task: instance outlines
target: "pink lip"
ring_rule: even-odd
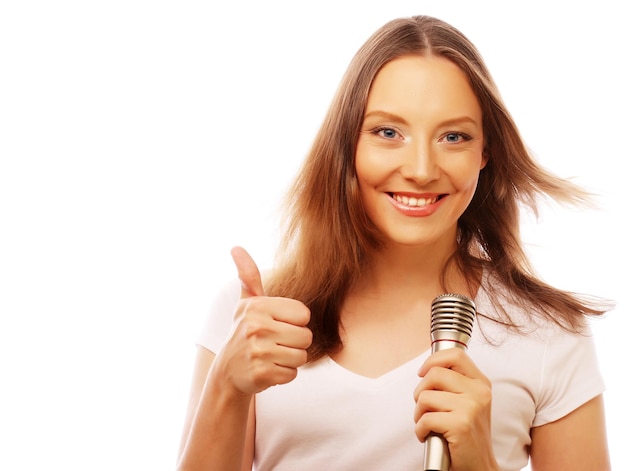
[[[424,217],[432,215],[441,205],[445,199],[446,195],[435,194],[431,193],[427,194],[401,193],[393,193],[396,195],[411,197],[428,199],[431,198],[441,196],[436,202],[422,207],[417,207],[406,205],[394,199],[393,194],[388,194],[389,200],[394,208],[402,214],[409,217]]]

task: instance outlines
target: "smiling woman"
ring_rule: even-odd
[[[368,216],[381,232],[384,239],[427,247],[435,242],[455,246],[457,233],[456,223],[471,201],[477,186],[479,173],[486,163],[481,108],[464,73],[450,61],[436,57],[405,56],[388,63],[381,68],[371,86],[361,132],[356,149],[355,165],[363,205]]]
[[[541,167],[527,149],[480,54],[466,36],[450,24],[427,15],[391,19],[368,38],[351,61],[310,150],[286,197],[284,228],[274,267],[262,275],[246,250],[236,246],[231,253],[239,278],[219,292],[200,337],[180,452],[179,470],[362,469],[417,469],[427,461],[430,469],[519,471],[531,461],[534,471],[609,469],[603,405],[604,384],[589,323],[613,306],[548,284],[532,271],[520,235],[520,210],[524,206],[536,211],[540,198],[581,205],[589,195],[581,188]],[[451,349],[429,352],[431,301],[444,292],[474,299],[480,321],[469,350]],[[436,468],[431,468],[422,444],[433,433],[446,443]]]
[[[235,245],[244,246],[269,276],[278,246],[276,208],[311,146],[346,65],[371,32],[392,18],[430,13],[460,28],[479,48],[526,143],[542,166],[595,192],[598,210],[541,205],[538,221],[530,211],[521,210],[521,237],[530,260],[551,286],[613,299],[623,298],[623,177],[617,166],[626,156],[620,141],[626,104],[626,71],[620,60],[626,32],[613,0],[570,2],[474,0],[394,0],[289,2],[283,0],[212,2],[30,0],[0,3],[0,377],[2,384],[0,407],[0,470],[56,469],[101,471],[136,469],[171,471],[175,467],[197,342],[208,343],[203,325],[212,297],[230,313],[241,292],[230,250]],[[260,393],[259,425],[276,420],[278,437],[259,433],[258,455],[269,461],[274,437],[292,445],[284,449],[305,455],[299,464],[313,462],[302,443],[338,434],[352,415],[359,440],[317,450],[331,454],[332,470],[342,467],[342,458],[363,454],[365,439],[379,445],[378,431],[393,430],[387,450],[415,447],[417,462],[422,445],[415,433],[417,375],[429,354],[428,315],[404,315],[430,311],[428,296],[420,304],[411,299],[414,289],[426,289],[437,280],[437,273],[417,281],[405,271],[417,262],[401,252],[389,266],[399,268],[367,284],[367,302],[346,298],[337,335],[346,348],[319,359],[331,381],[318,381],[311,363],[299,368],[295,380]],[[596,392],[605,383],[608,437],[613,470],[626,469],[626,450],[622,445],[626,406],[622,397],[623,355],[619,338],[626,329],[626,318],[617,310],[602,319],[591,319],[602,378],[587,377],[585,383]],[[499,400],[503,377],[530,372],[529,383],[539,379],[524,336],[496,348],[481,337],[492,321],[479,317],[466,355],[492,382],[492,421],[518,413],[522,436],[534,413],[528,413],[528,397]],[[348,241],[353,249],[383,239],[361,206],[339,213],[333,205],[320,211],[333,220],[334,233],[326,222],[312,222],[312,242],[339,241],[331,253],[315,252],[314,263],[333,262],[322,289],[312,281],[312,295],[324,296],[336,278],[365,282],[369,272],[356,265],[342,272],[341,262],[358,256],[358,251],[339,252]],[[399,228],[411,225],[413,207],[434,205],[453,188],[418,187],[414,167],[404,167],[391,186],[380,187],[380,208],[397,218]],[[404,112],[390,110],[394,116],[379,116],[381,123],[363,126],[359,116],[338,142],[354,145],[346,155],[355,157],[359,138],[379,124],[385,127],[370,136],[384,152],[409,151],[398,139],[406,134],[414,147],[426,140],[403,128]],[[438,149],[462,149],[475,130],[455,121],[442,123]],[[326,174],[312,196],[333,201],[360,186],[337,187],[341,169]],[[308,312],[297,302],[279,317],[290,320],[300,347],[310,340],[303,325]],[[230,316],[222,325],[206,331],[216,335],[215,346],[229,335]],[[342,225],[354,217],[364,230],[355,241]],[[497,153],[487,151],[478,184],[486,180]],[[478,351],[493,347],[494,374]],[[227,279],[234,279],[230,300],[217,295]],[[590,358],[584,347],[573,352],[582,369]],[[474,300],[484,307],[492,290],[479,289]],[[357,107],[350,99],[348,110],[366,112],[366,93]],[[561,412],[536,418],[557,426]],[[534,428],[535,446],[551,428]],[[302,352],[288,351],[290,363],[302,361]],[[423,253],[439,264],[439,250]],[[241,251],[234,250],[238,263],[246,263]],[[284,380],[294,373],[287,368],[280,370]],[[300,393],[305,409],[291,399]],[[345,119],[327,130],[344,129]],[[570,372],[556,369],[566,379]]]

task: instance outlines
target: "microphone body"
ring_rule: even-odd
[[[466,296],[457,294],[442,294],[433,300],[431,308],[431,345],[432,353],[445,349],[456,348],[466,349],[470,339],[476,312],[476,308],[474,302]],[[447,442],[443,436],[432,432],[426,439],[424,458],[424,471],[449,471],[450,463],[450,456]]]

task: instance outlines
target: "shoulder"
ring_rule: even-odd
[[[531,307],[527,310],[509,301],[506,295],[479,293],[476,299],[477,309],[481,314],[469,347],[474,347],[473,355],[485,373],[498,383],[521,386],[532,401],[533,419],[532,425],[537,426],[559,419],[604,390],[604,384],[599,366],[594,339],[589,321],[585,318],[579,331],[571,332],[560,326],[555,322],[533,313]],[[513,328],[503,323],[503,317],[515,324]]]
[[[477,323],[485,338],[497,344],[514,339],[528,343],[535,343],[545,345],[568,340],[573,341],[591,337],[592,334],[588,319],[581,314],[580,326],[576,331],[564,327],[539,310],[538,306],[526,300],[517,300],[501,282],[491,279],[487,282],[483,282],[478,292],[475,300],[478,318]],[[554,312],[551,316],[555,319],[559,318],[558,312]]]

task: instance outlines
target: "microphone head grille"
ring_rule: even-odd
[[[431,337],[436,338],[440,338],[449,335],[469,340],[472,332],[476,311],[475,303],[469,298],[463,295],[447,293],[438,296],[433,300],[431,308]]]

